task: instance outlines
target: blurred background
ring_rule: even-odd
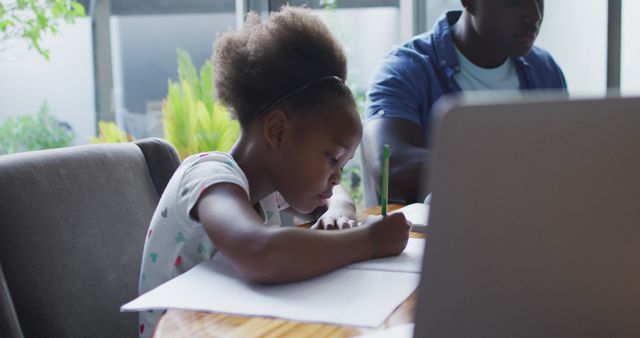
[[[405,42],[412,36],[429,30],[444,11],[462,8],[458,0],[204,0],[11,0],[0,0],[0,154],[84,144],[91,142],[120,142],[147,137],[164,137],[174,144],[182,157],[199,151],[228,149],[238,135],[238,124],[229,120],[226,111],[212,96],[209,58],[216,36],[221,32],[238,27],[248,11],[255,11],[264,16],[286,3],[308,6],[323,19],[344,46],[349,62],[348,83],[358,101],[362,113],[367,86],[377,63],[393,46]],[[564,71],[572,97],[640,94],[640,54],[640,43],[633,33],[640,31],[640,22],[633,21],[632,14],[640,12],[640,0],[555,0],[545,2],[545,14],[542,31],[536,44],[550,51]],[[359,158],[355,157],[346,168],[343,181],[357,200],[361,199]]]

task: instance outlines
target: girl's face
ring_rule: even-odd
[[[307,116],[292,119],[290,131],[277,155],[281,157],[275,178],[276,188],[283,196],[292,208],[303,213],[310,213],[316,208],[325,204],[327,199],[331,197],[333,187],[340,183],[342,170],[345,163],[353,157],[362,136],[362,126],[357,112],[350,110],[341,100],[335,99],[330,101],[324,106]]]

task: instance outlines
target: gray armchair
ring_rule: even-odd
[[[146,232],[160,195],[180,161],[174,147],[160,139],[146,139],[134,143],[89,145],[0,156],[0,337],[137,337],[137,313],[119,313],[119,306],[136,297],[141,256]]]

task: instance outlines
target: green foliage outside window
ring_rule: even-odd
[[[240,131],[239,123],[231,119],[225,107],[213,98],[212,66],[209,60],[201,68],[198,74],[188,53],[178,49],[178,64],[179,82],[169,80],[168,93],[162,107],[163,115],[164,136],[177,150],[181,159],[196,153],[216,150],[221,151],[228,151],[234,143],[239,135]],[[91,143],[120,142],[128,142],[133,140],[132,136],[127,134],[116,126],[113,122],[99,121],[99,137],[91,139]]]
[[[163,121],[165,138],[175,146],[182,160],[195,153],[215,150],[222,151],[228,151],[241,133],[239,123],[231,118],[227,110],[221,103],[214,99],[213,74],[211,62],[207,60],[198,74],[188,53],[178,48],[178,64],[179,82],[169,81],[169,87],[167,97],[163,104]]]
[[[46,101],[41,107],[36,115],[26,115],[15,117],[10,117],[0,124],[0,154],[6,154],[27,151],[57,148],[70,146],[75,138],[75,134],[69,125],[48,114],[49,109]]]
[[[352,60],[350,46],[350,37],[345,32],[342,24],[337,15],[338,6],[336,0],[320,0],[319,3],[325,12],[327,24],[330,30],[342,43],[347,59]],[[349,192],[359,208],[363,207],[363,188],[361,180],[361,164],[358,160],[354,160],[349,166],[344,168],[341,180],[341,185]],[[359,87],[357,83],[353,82],[353,75],[357,75],[357,69],[348,69],[349,75],[347,79],[347,84],[351,91],[356,101],[357,108],[361,119],[364,118],[364,112],[366,93],[363,89]]]
[[[117,126],[114,122],[106,121],[100,121],[98,124],[99,136],[90,140],[91,143],[121,143],[133,141],[133,137],[120,129]]]
[[[42,45],[43,39],[43,34],[47,33],[56,34],[59,32],[59,25],[62,20],[68,23],[73,23],[76,18],[85,16],[84,6],[76,1],[70,0],[16,0],[14,1],[0,1],[0,42],[10,39],[19,38],[23,38],[28,40],[31,47],[35,48],[39,54],[48,60],[49,58],[49,50]]]

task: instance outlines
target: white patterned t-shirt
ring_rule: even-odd
[[[206,189],[212,185],[219,183],[233,183],[243,188],[249,200],[249,183],[243,171],[229,154],[220,152],[210,152],[191,156],[183,161],[168,183],[152,218],[144,247],[139,284],[139,295],[143,294],[192,268],[203,260],[211,259],[217,251],[209,239],[201,224],[190,216],[190,212]],[[288,206],[277,191],[260,201],[263,216],[265,220],[265,226],[280,226],[280,211]],[[149,337],[163,311],[146,311],[140,313],[139,331],[141,337]]]

